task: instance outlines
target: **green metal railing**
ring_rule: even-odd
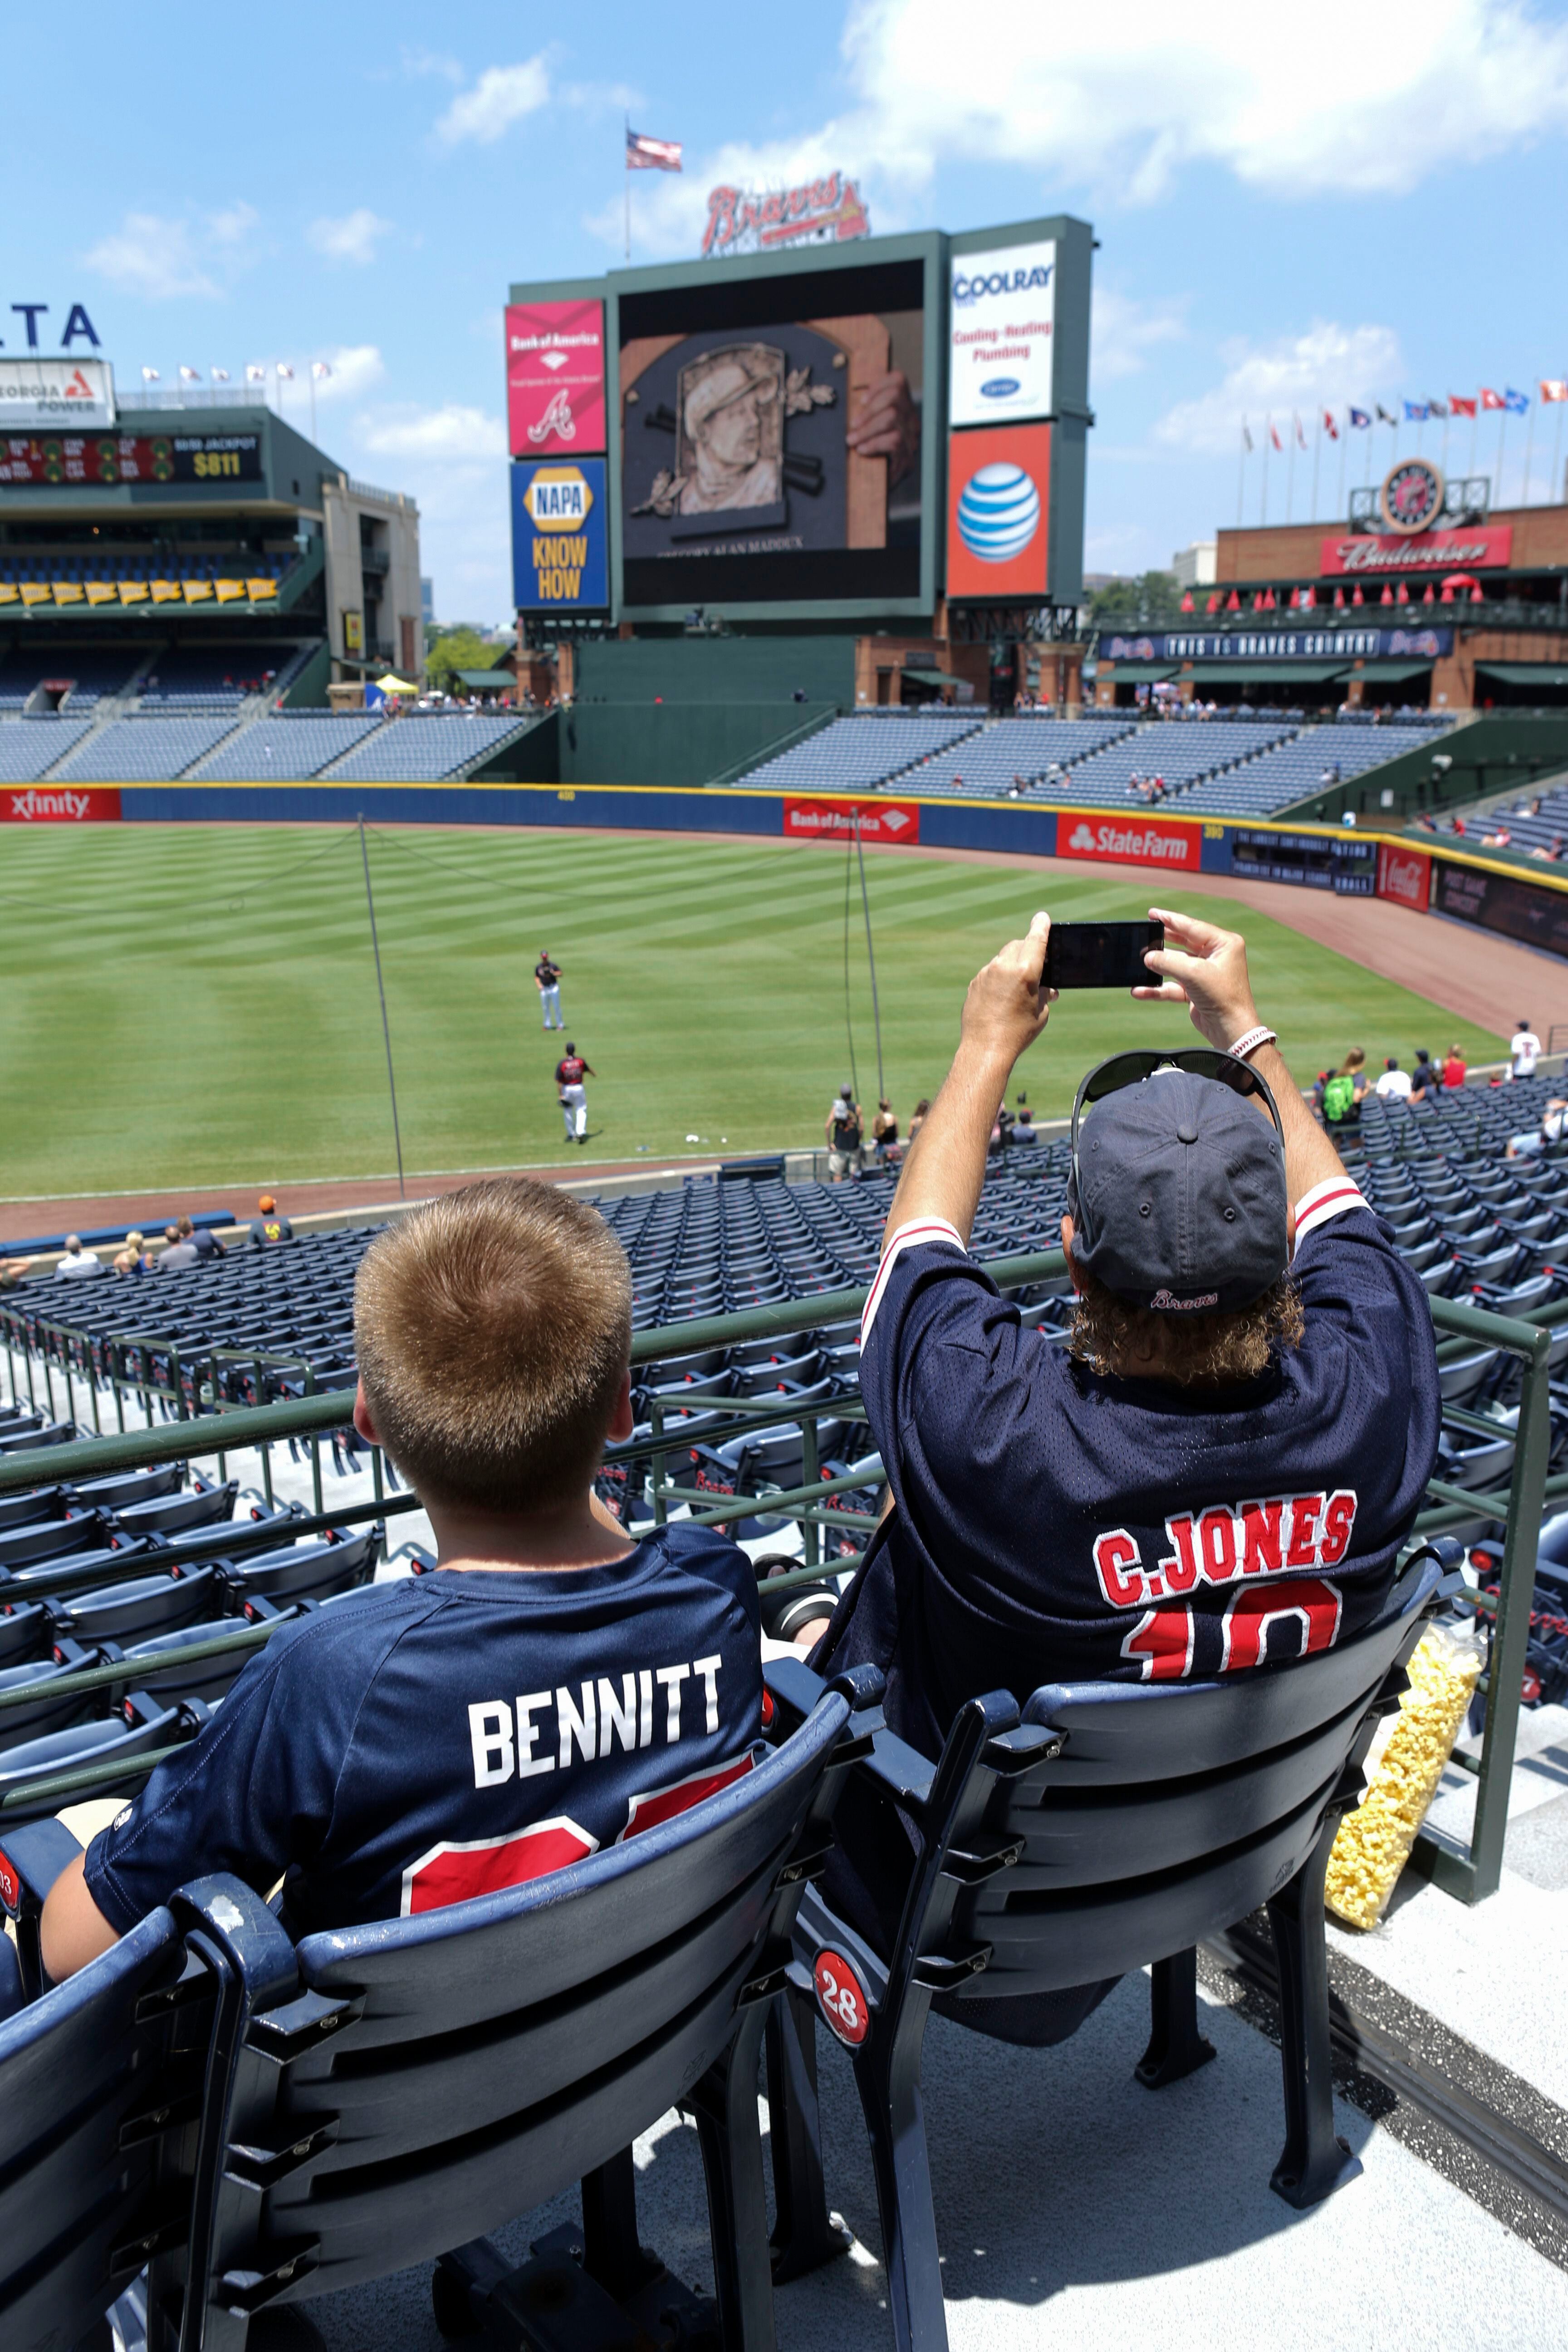
[[[1468,1845],[1426,1831],[1417,1840],[1412,1865],[1457,1898],[1473,1904],[1496,1891],[1500,1873],[1531,1606],[1537,1535],[1545,1502],[1568,1496],[1568,1474],[1547,1476],[1551,1441],[1548,1371],[1552,1326],[1568,1319],[1568,1301],[1515,1318],[1433,1297],[1440,1362],[1483,1345],[1510,1354],[1521,1366],[1521,1391],[1509,1485],[1480,1492],[1434,1478],[1410,1542],[1489,1518],[1505,1532],[1498,1597],[1467,1594],[1466,1604],[1493,1622],[1480,1756],[1454,1760],[1476,1778],[1476,1813]],[[766,1580],[773,1593],[853,1569],[860,1550],[823,1559],[824,1533],[858,1538],[869,1531],[868,1516],[837,1507],[837,1496],[880,1482],[881,1462],[869,1454],[848,1476],[821,1477],[816,1436],[822,1422],[865,1423],[864,1407],[853,1393],[810,1403],[721,1397],[695,1386],[673,1402],[653,1400],[651,1433],[606,1448],[605,1464],[650,1462],[652,1517],[662,1525],[672,1507],[687,1508],[696,1522],[718,1527],[746,1518],[777,1519],[801,1528],[802,1566]],[[258,1407],[227,1407],[204,1387],[197,1393],[213,1409],[192,1415],[187,1400],[140,1381],[125,1383],[148,1407],[164,1396],[179,1416],[164,1423],[0,1456],[0,1495],[41,1483],[78,1483],[114,1472],[258,1447],[302,1438],[314,1453],[315,1513],[202,1530],[174,1539],[159,1561],[242,1556],[327,1529],[391,1519],[421,1507],[411,1492],[385,1489],[380,1454],[372,1454],[374,1499],[328,1512],[322,1504],[319,1446],[348,1423],[349,1392],[339,1389]],[[633,1364],[800,1333],[858,1317],[868,1292],[857,1287],[648,1329],[633,1336]],[[725,1498],[668,1475],[673,1456],[792,1423],[803,1430],[802,1483]],[[0,1799],[4,1813],[136,1788],[172,1748],[151,1751],[120,1765],[85,1763]],[[1064,1279],[1065,1257],[1058,1249],[990,1261],[985,1269],[1001,1288],[1017,1290]],[[121,1694],[134,1682],[134,1668],[112,1664],[50,1682],[50,1696]],[[179,1653],[182,1666],[261,1646],[274,1627],[244,1627]],[[20,1398],[14,1351],[20,1344],[32,1386],[32,1358],[16,1302],[0,1309],[0,1337],[12,1355],[12,1393]],[[35,1332],[53,1338],[69,1400],[82,1371],[70,1364],[65,1328],[34,1318]],[[1443,1416],[1453,1426],[1493,1437],[1510,1433],[1495,1420],[1447,1404]],[[76,1578],[51,1579],[46,1568],[28,1573],[26,1598],[42,1600],[75,1588]],[[144,1553],[97,1580],[104,1585],[148,1573]],[[27,1686],[0,1695],[0,1715],[41,1695]],[[670,1416],[695,1409],[713,1413],[693,1427]]]

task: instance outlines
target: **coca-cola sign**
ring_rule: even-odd
[[[1506,567],[1511,560],[1511,525],[1479,525],[1470,528],[1432,531],[1411,537],[1363,533],[1341,539],[1326,539],[1321,542],[1321,574],[1326,577]]]
[[[1426,911],[1430,893],[1431,858],[1426,853],[1389,844],[1382,844],[1378,855],[1377,896],[1391,899],[1420,912]]]

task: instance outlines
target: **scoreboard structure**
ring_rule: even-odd
[[[512,286],[505,320],[515,604],[534,637],[556,626],[659,632],[716,609],[741,627],[917,628],[945,604],[994,613],[1074,608],[1081,599],[1092,229],[1062,215],[951,236],[934,231]]]

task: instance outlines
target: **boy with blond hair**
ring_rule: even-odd
[[[430,1202],[377,1237],[362,1263],[356,1286],[357,1430],[388,1454],[429,1513],[440,1559],[434,1573],[365,1589],[289,1624],[250,1662],[197,1739],[166,1762],[50,1891],[42,1923],[45,1968],[58,1980],[107,1948],[187,1879],[228,1870],[264,1894],[281,1879],[283,1920],[297,1934],[410,1915],[509,1886],[567,1864],[683,1811],[751,1769],[762,1704],[757,1591],[751,1563],[721,1532],[678,1522],[634,1544],[592,1492],[605,1441],[630,1436],[630,1274],[624,1255],[596,1212],[550,1186],[498,1179]]]

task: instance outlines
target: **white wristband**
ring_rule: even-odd
[[[1277,1033],[1263,1024],[1258,1024],[1245,1033],[1226,1049],[1233,1057],[1246,1059],[1261,1045],[1267,1043],[1278,1043]]]

